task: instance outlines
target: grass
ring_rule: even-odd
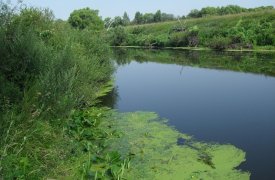
[[[99,98],[109,92],[112,88],[112,75],[114,68],[109,58],[109,49],[100,32],[73,29],[67,22],[56,21],[50,11],[46,9],[28,8],[22,8],[15,11],[8,5],[0,2],[0,21],[1,25],[0,30],[0,105],[0,179],[41,179],[51,175],[53,171],[63,163],[76,161],[72,149],[79,151],[80,156],[83,151],[82,146],[75,148],[75,137],[69,134],[67,128],[69,119],[73,110],[88,108],[99,104]]]
[[[120,34],[126,34],[124,38],[119,39],[126,39],[117,46],[130,46],[155,47],[159,48],[168,47],[170,48],[175,47],[182,47],[186,48],[188,47],[211,48],[211,43],[217,43],[218,48],[221,42],[216,40],[221,38],[225,39],[224,43],[226,49],[244,51],[242,50],[253,51],[270,50],[274,51],[275,39],[274,35],[275,33],[275,20],[275,10],[266,10],[264,11],[252,12],[221,16],[213,16],[198,18],[193,18],[177,21],[164,22],[148,24],[126,26],[124,30],[126,32]],[[175,31],[174,28],[183,28],[183,31]],[[112,34],[112,30],[111,32],[108,34]],[[114,35],[110,38],[114,37]]]

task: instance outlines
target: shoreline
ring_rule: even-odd
[[[126,48],[141,49],[164,50],[184,50],[201,51],[216,51],[223,52],[221,51],[228,52],[273,52],[271,53],[275,52],[275,49],[270,50],[266,49],[231,49],[219,50],[215,50],[210,48],[204,47],[157,47],[139,46],[111,46],[109,47],[116,48]]]

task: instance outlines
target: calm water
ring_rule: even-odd
[[[257,69],[255,62],[249,69],[245,68],[241,70],[247,73],[235,71],[241,68],[245,60],[251,58],[260,63],[272,63],[264,65],[271,67],[274,56],[263,56],[247,54],[243,55],[222,54],[198,52],[195,58],[189,54],[190,52],[169,52],[160,56],[158,51],[134,51],[128,52],[115,56],[118,66],[115,76],[117,86],[113,94],[111,104],[121,112],[136,111],[153,111],[158,113],[162,117],[169,119],[169,124],[173,126],[180,131],[192,135],[198,140],[222,143],[230,143],[242,149],[246,152],[247,161],[240,166],[240,169],[247,170],[252,173],[251,179],[275,179],[275,78],[264,74],[272,74],[272,69],[263,71]],[[218,65],[212,62],[219,58],[224,60],[221,61],[222,65]],[[253,74],[254,71],[259,74]]]

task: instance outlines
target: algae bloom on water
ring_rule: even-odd
[[[210,144],[193,140],[190,136],[181,133],[165,124],[165,120],[160,119],[155,113],[147,112],[136,112],[134,113],[115,113],[115,119],[113,124],[113,128],[123,133],[120,138],[110,139],[111,149],[119,152],[124,157],[131,155],[131,159],[129,168],[124,173],[123,177],[126,179],[163,179],[167,180],[196,179],[249,179],[251,173],[242,171],[235,168],[245,161],[245,152],[231,145]],[[179,139],[182,143],[178,143]]]

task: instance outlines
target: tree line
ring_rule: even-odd
[[[264,6],[253,8],[247,8],[241,7],[237,5],[227,5],[229,6],[215,7],[205,7],[200,10],[196,9],[191,10],[186,16],[176,16],[172,14],[161,12],[161,10],[158,10],[154,13],[142,13],[138,11],[136,12],[133,20],[130,20],[129,16],[126,11],[122,16],[117,16],[113,18],[108,17],[104,19],[104,23],[106,28],[121,26],[134,25],[152,23],[162,22],[175,20],[179,19],[194,18],[198,18],[210,16],[218,16],[248,12],[252,12],[264,10],[270,10],[275,8],[272,6]]]
[[[237,14],[245,12],[252,12],[264,10],[270,10],[274,8],[273,6],[264,6],[253,8],[244,8],[237,5],[227,5],[229,6],[217,7],[205,7],[200,10],[196,9],[191,10],[187,17],[192,18],[197,18],[209,16],[217,15],[219,16],[233,14]]]

